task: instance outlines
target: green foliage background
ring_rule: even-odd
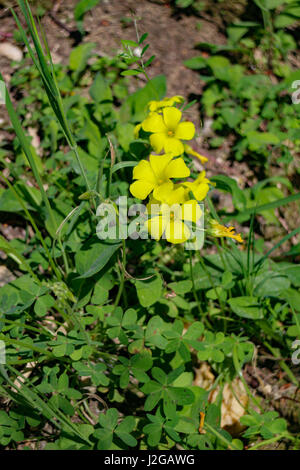
[[[16,278],[0,289],[0,338],[6,345],[6,364],[0,365],[0,446],[6,450],[33,444],[48,449],[196,449],[242,449],[254,443],[253,448],[278,441],[286,441],[291,448],[299,447],[299,436],[290,423],[253,394],[242,375],[243,367],[252,362],[259,346],[276,359],[288,382],[298,385],[299,370],[291,364],[292,346],[300,331],[300,243],[274,258],[274,252],[300,233],[298,226],[270,247],[266,247],[259,226],[261,217],[267,225],[277,223],[276,209],[294,203],[299,211],[299,193],[292,180],[299,172],[297,157],[299,150],[299,106],[290,102],[291,85],[300,75],[286,61],[287,55],[297,47],[293,32],[285,29],[299,18],[299,2],[262,1],[254,3],[262,15],[262,22],[240,22],[227,28],[228,45],[222,47],[201,43],[200,48],[211,51],[208,58],[200,55],[186,62],[186,66],[198,71],[206,86],[199,102],[201,115],[212,118],[215,135],[208,141],[211,149],[219,147],[230,135],[235,136],[230,158],[245,161],[259,174],[258,182],[242,191],[230,176],[218,175],[212,178],[218,192],[231,195],[234,211],[230,212],[224,207],[217,211],[209,196],[208,205],[214,216],[226,223],[239,222],[247,239],[247,247],[242,251],[231,241],[213,246],[209,239],[204,250],[190,254],[181,247],[151,240],[100,242],[94,231],[98,221],[94,211],[101,198],[115,200],[120,196],[128,196],[133,165],[150,153],[147,141],[134,138],[134,126],[144,118],[147,102],[166,95],[166,77],[158,76],[132,94],[128,93],[129,76],[144,72],[131,52],[134,45],[124,41],[126,54],[111,59],[94,54],[94,43],[83,43],[73,49],[67,66],[53,65],[38,35],[29,9],[23,1],[19,2],[27,31],[18,24],[22,39],[28,46],[33,65],[26,60],[14,73],[10,86],[13,98],[22,95],[13,106],[7,94],[7,107],[11,122],[7,129],[12,139],[1,144],[0,157],[3,184],[0,190],[0,214],[17,218],[25,229],[26,237],[7,240],[0,235],[0,245]],[[249,397],[246,413],[241,420],[245,430],[235,437],[221,427],[222,387],[240,376]],[[194,371],[204,360],[210,365],[221,388],[217,400],[211,404],[208,391],[194,384]],[[274,86],[269,75],[249,71],[247,61],[259,46],[268,58],[259,67],[271,68],[279,83]],[[83,15],[98,2],[80,2],[74,13],[82,29]],[[39,153],[26,133],[30,127],[36,127],[40,138]],[[177,0],[176,7],[198,9],[199,2]],[[199,432],[200,412],[205,414],[204,433]],[[280,176],[272,173],[273,165],[280,166]],[[80,92],[88,88],[88,95]]]

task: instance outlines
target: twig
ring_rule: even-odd
[[[52,21],[58,26],[62,29],[64,30],[70,35],[74,34],[76,31],[72,29],[69,28],[57,18],[56,17],[53,12],[53,10],[48,13],[48,14]]]

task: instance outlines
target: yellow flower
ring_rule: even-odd
[[[138,139],[140,130],[142,128],[142,124],[140,123],[141,124],[137,124],[134,129],[134,138],[137,139]]]
[[[177,95],[170,98],[165,97],[163,100],[159,101],[150,101],[148,104],[149,109],[152,113],[152,111],[157,111],[165,107],[171,107],[176,103],[181,103],[185,100],[184,99],[182,96]]]
[[[131,184],[130,189],[133,196],[140,199],[145,199],[153,190],[153,195],[156,199],[161,200],[161,194],[165,194],[166,189],[168,190],[171,177],[172,178],[183,178],[190,175],[190,171],[182,158],[173,159],[173,155],[156,155],[150,154],[150,161],[145,160],[141,160],[137,166],[133,169],[133,179],[138,180]]]
[[[209,190],[209,185],[210,181],[205,177],[205,171],[202,171],[199,175],[195,181],[182,183],[182,185],[186,188],[185,192],[187,199],[190,191],[191,191],[196,199],[199,201],[203,200],[206,196]]]
[[[162,203],[160,207],[155,206],[155,209],[150,213],[154,216],[148,220],[145,224],[152,238],[159,240],[164,235],[167,240],[171,243],[176,244],[185,242],[192,236],[189,227],[185,222],[192,222],[196,223],[200,218],[202,214],[200,207],[195,200],[190,200],[181,204],[172,201],[180,200],[179,192],[181,188],[180,188],[170,193],[169,203]],[[177,192],[177,195],[172,194]]]
[[[243,240],[240,234],[236,234],[235,231],[234,227],[227,227],[220,224],[215,220],[214,219],[210,219],[209,224],[210,222],[211,229],[209,230],[210,234],[214,236],[215,237],[228,237],[234,239],[240,243],[243,243]]]
[[[160,187],[159,194],[160,199],[159,200],[154,197],[153,194],[150,197],[148,202],[147,207],[148,214],[157,214],[160,212],[160,208],[162,203],[166,204],[170,206],[174,204],[181,204],[189,200],[185,196],[185,190],[181,184],[175,185],[171,180]]]
[[[167,107],[163,109],[163,116],[155,112],[151,112],[147,118],[143,121],[142,126],[143,130],[152,134],[150,137],[150,142],[155,152],[159,153],[164,149],[166,153],[172,153],[174,157],[184,153],[184,146],[181,140],[190,140],[194,137],[195,131],[195,127],[193,123],[189,122],[180,122],[182,115],[181,111],[174,107]]]
[[[184,147],[185,152],[190,155],[194,156],[198,158],[202,164],[206,163],[208,160],[208,158],[202,155],[195,151],[192,147],[187,144],[185,144]]]

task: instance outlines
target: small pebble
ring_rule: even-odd
[[[0,55],[6,57],[11,60],[16,61],[21,61],[23,57],[23,54],[20,48],[12,44],[7,42],[2,42],[4,43],[0,43]]]

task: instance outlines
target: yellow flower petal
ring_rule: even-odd
[[[173,160],[172,160],[167,166],[165,170],[165,175],[169,178],[182,178],[187,177],[191,174],[189,169],[182,158],[178,158]]]
[[[162,116],[157,113],[150,113],[148,117],[142,122],[142,127],[144,131],[148,132],[157,133],[164,132],[167,130],[163,119]]]
[[[235,231],[234,227],[227,227],[220,224],[215,220],[214,219],[210,219],[209,221],[211,228],[209,231],[212,236],[217,237],[228,237],[234,239],[240,243],[244,243],[244,242],[240,234],[236,234]]]
[[[166,222],[164,218],[161,216],[155,216],[145,222],[146,227],[152,238],[159,240],[161,237],[164,231],[166,226]]]
[[[184,98],[181,96],[177,95],[170,98],[166,97],[162,100],[160,101],[155,101],[153,100],[148,103],[149,110],[153,112],[153,111],[157,111],[165,107],[170,107],[174,105],[176,103],[180,103],[184,101]]]
[[[171,96],[170,100],[177,103],[182,103],[184,101],[184,97],[180,95],[176,95],[172,97]]]
[[[174,156],[165,154],[163,155],[155,155],[151,154],[150,157],[150,163],[153,173],[154,173],[159,184],[163,184],[165,177],[165,170],[170,161],[171,161],[173,157]],[[161,182],[158,180],[163,180]]]
[[[168,224],[170,220],[171,208],[168,203],[162,203],[161,206],[160,211],[161,215],[167,220]]]
[[[188,189],[187,194],[191,191],[196,199],[199,201],[203,200],[206,196],[209,190],[209,186],[207,183],[203,183],[197,184],[197,181],[193,181],[195,182],[189,182],[183,183],[186,188]]]
[[[172,156],[177,156],[182,155],[184,151],[184,147],[181,141],[175,138],[171,137],[166,137],[164,145],[165,152],[167,153],[171,153],[174,155]]]
[[[154,187],[154,185],[144,180],[139,180],[137,181],[136,181],[130,185],[130,191],[133,196],[139,199],[144,199],[150,194]]]
[[[202,155],[197,152],[191,147],[189,145],[185,144],[184,147],[185,152],[188,154],[189,154],[198,158],[202,164],[206,163],[208,160],[208,158]]]
[[[188,228],[182,221],[178,220],[173,220],[166,226],[165,233],[167,241],[174,244],[182,243],[189,239],[190,235],[190,232]]]
[[[168,130],[175,132],[179,122],[180,122],[182,114],[177,108],[173,107],[168,107],[163,109],[163,116],[164,122]]]
[[[182,207],[183,211],[182,218],[185,221],[191,221],[195,223],[199,220],[202,214],[202,211],[198,203],[194,200],[190,200],[185,203],[184,203]]]
[[[184,199],[185,192],[183,187],[179,187],[170,192],[166,200],[166,202],[170,205],[176,204],[180,204],[184,202],[185,198]]]
[[[207,184],[202,183],[192,190],[194,196],[198,201],[202,201],[206,196],[209,190],[209,185]]]
[[[160,214],[161,209],[161,205],[160,201],[157,200],[151,195],[149,199],[149,201],[146,207],[148,207],[147,208],[148,215],[152,215],[151,216]]]
[[[205,177],[206,173],[204,170],[198,175],[198,176],[196,180],[194,181],[198,184],[203,183],[210,183],[210,181]]]
[[[157,101],[155,101],[153,100],[148,103],[148,107],[150,111],[151,112],[155,112],[158,108],[159,110],[159,103],[161,102]]]
[[[167,137],[166,133],[155,133],[150,136],[150,143],[155,152],[160,153],[163,149],[167,139]]]
[[[159,201],[166,201],[169,195],[172,191],[174,184],[170,181],[156,187],[153,192],[153,197]]]
[[[243,245],[244,241],[241,236],[240,234],[237,234],[232,237],[233,238],[240,243],[242,243]]]
[[[179,123],[176,129],[175,133],[175,137],[178,139],[187,140],[192,140],[195,134],[195,127],[193,123],[191,122],[181,122],[183,123]]]
[[[141,160],[135,168],[134,166],[133,173],[133,179],[141,179],[149,182],[155,184],[156,182],[156,178],[152,168],[151,167],[150,163],[146,160]]]
[[[137,139],[138,139],[139,135],[139,132],[142,127],[142,126],[141,122],[140,124],[137,124],[134,129],[134,138]]]
[[[203,200],[206,196],[209,190],[209,185],[210,181],[205,177],[205,171],[202,171],[194,182],[186,182],[182,183],[184,187],[187,187],[186,194],[187,196],[191,190],[195,198],[199,201]]]

